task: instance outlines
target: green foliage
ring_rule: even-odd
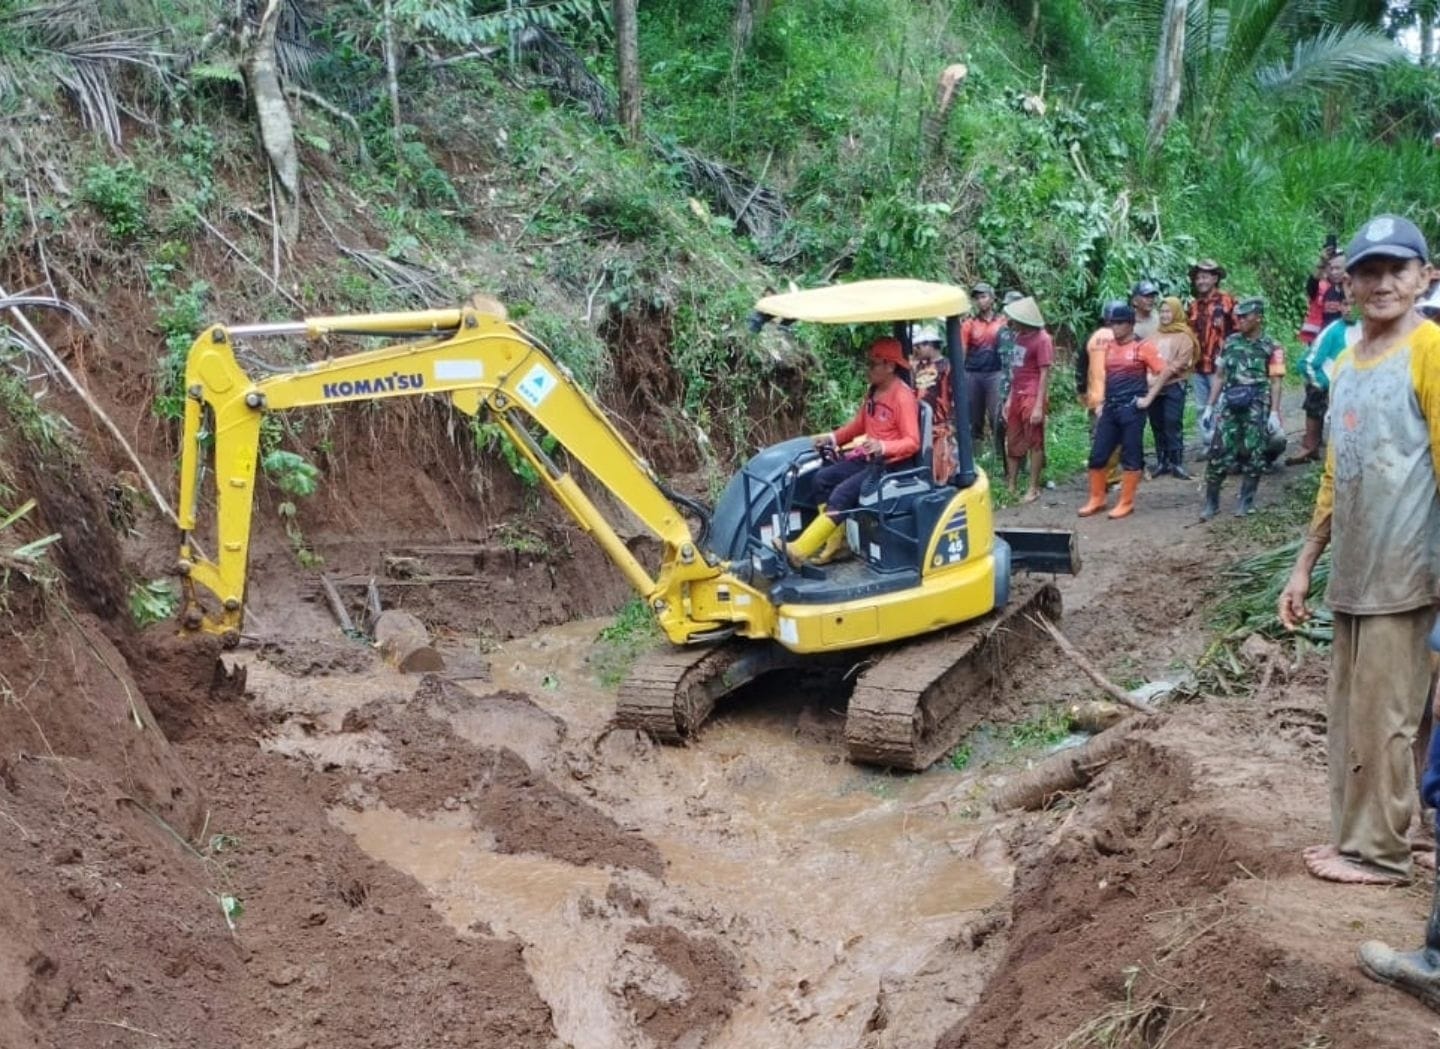
[[[529,461],[497,422],[477,416],[471,422],[472,439],[476,450],[484,454],[499,454],[504,463],[526,488],[533,488],[539,485],[541,478]],[[558,446],[554,439],[547,434],[540,442],[543,449],[552,453]]]
[[[309,546],[298,520],[298,509],[293,499],[310,497],[317,491],[320,478],[319,470],[301,455],[276,448],[264,455],[261,460],[262,470],[281,491],[292,498],[283,501],[276,507],[297,559],[303,568],[312,569],[323,565],[323,558]]]
[[[1072,724],[1069,712],[1062,706],[1049,707],[1031,718],[1016,724],[1005,727],[999,734],[1009,748],[1014,750],[1051,747],[1065,739],[1072,731]]]
[[[318,488],[320,477],[319,470],[302,456],[292,452],[275,449],[263,457],[261,465],[265,473],[280,490],[287,495],[299,498],[311,497]]]
[[[131,618],[137,627],[143,628],[157,622],[165,621],[173,617],[179,604],[179,596],[171,582],[164,579],[136,582],[131,588],[128,601]]]
[[[80,186],[80,197],[98,212],[105,221],[108,232],[117,239],[126,240],[138,237],[147,229],[149,181],[129,160],[115,164],[97,164],[85,169]]]
[[[624,605],[612,623],[601,630],[590,662],[600,683],[607,688],[616,687],[624,679],[630,668],[643,652],[657,644],[662,635],[652,613],[643,599],[635,596]]]
[[[973,756],[973,744],[968,740],[958,747],[950,754],[949,759],[952,768],[957,771],[964,771],[971,763]]]
[[[514,0],[508,3],[466,3],[459,0],[397,0],[393,7],[397,19],[414,31],[462,49],[511,38],[525,29],[534,27],[560,32],[604,18],[605,7],[596,0]]]
[[[196,280],[182,287],[175,282],[183,271],[189,248],[185,242],[172,240],[161,244],[145,268],[155,306],[155,318],[162,335],[165,352],[160,359],[157,387],[153,405],[156,415],[165,420],[176,421],[184,417],[184,378],[186,358],[195,338],[204,326],[206,302],[211,289],[207,282]]]

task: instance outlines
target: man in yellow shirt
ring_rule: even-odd
[[[1428,635],[1434,622],[1440,571],[1440,496],[1437,492],[1437,465],[1440,461],[1440,328],[1423,323],[1413,306],[1424,289],[1428,249],[1422,233],[1405,218],[1384,214],[1367,222],[1347,248],[1347,270],[1362,326],[1361,338],[1337,360],[1331,387],[1331,440],[1309,533],[1279,602],[1280,620],[1291,630],[1309,616],[1305,604],[1313,568],[1327,545],[1334,552],[1326,599],[1335,616],[1327,728],[1331,841],[1305,850],[1305,865],[1316,878],[1351,884],[1393,884],[1410,880],[1414,868],[1407,835],[1416,797],[1412,748],[1429,693]]]

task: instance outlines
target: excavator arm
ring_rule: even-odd
[[[465,308],[385,314],[321,317],[298,322],[209,328],[193,343],[187,359],[179,521],[182,534],[179,567],[183,580],[182,630],[215,633],[231,644],[238,640],[242,622],[262,417],[268,412],[407,396],[448,395],[453,406],[472,416],[484,406],[579,526],[591,534],[655,613],[668,638],[679,644],[733,633],[765,637],[769,624],[750,622],[748,610],[764,608],[763,600],[730,600],[736,592],[754,593],[698,550],[684,516],[663,491],[647,465],[567,371],[537,341],[501,317]],[[403,341],[253,380],[239,365],[234,352],[235,340],[302,335],[314,340],[329,335],[389,336]],[[536,443],[521,417],[535,421],[661,540],[661,569],[655,577],[637,560],[570,473]],[[217,552],[213,560],[201,555],[194,538],[207,462],[214,468]],[[218,609],[207,609],[201,591],[212,594]]]

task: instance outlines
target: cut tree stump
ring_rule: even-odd
[[[431,639],[423,623],[412,614],[397,610],[386,610],[376,618],[373,629],[376,644],[387,662],[406,673],[436,672],[445,670],[443,658],[431,645]]]

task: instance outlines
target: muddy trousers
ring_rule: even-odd
[[[1184,448],[1183,421],[1187,390],[1186,385],[1182,380],[1167,385],[1158,393],[1147,412],[1156,450],[1157,467],[1162,470],[1182,465]]]
[[[1096,422],[1092,436],[1092,448],[1088,465],[1089,469],[1104,469],[1118,446],[1120,450],[1122,467],[1126,471],[1141,471],[1144,465],[1143,452],[1143,437],[1146,418],[1145,411],[1135,406],[1132,401],[1107,401]]]
[[[1353,615],[1335,611],[1328,712],[1327,743],[1332,842],[1344,856],[1408,878],[1411,873],[1411,856],[1407,833],[1417,799],[1412,748],[1430,691],[1428,635],[1436,617],[1433,610],[1427,607],[1407,612],[1377,615]]]

